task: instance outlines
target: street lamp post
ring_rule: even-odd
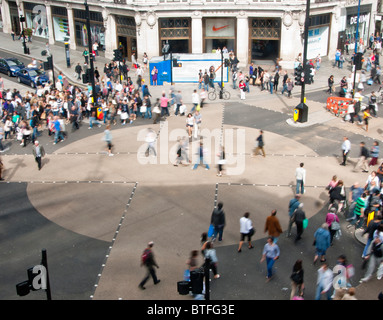
[[[20,20],[22,28],[23,43],[24,53],[25,54],[29,54],[29,49],[26,45],[25,36],[25,31],[24,27],[25,17],[22,15],[20,15]]]
[[[221,78],[220,89],[219,98],[222,99],[223,99],[223,71],[224,63],[223,52],[221,49]]]
[[[354,98],[355,94],[356,75],[357,70],[356,69],[356,65],[355,61],[357,53],[358,47],[358,39],[359,35],[358,31],[359,27],[360,11],[360,6],[361,0],[359,0],[358,3],[357,23],[356,27],[355,46],[354,51],[353,68],[354,76],[353,83],[352,98]]]
[[[304,42],[303,61],[303,71],[307,70],[305,67],[307,63],[307,58],[308,38],[309,21],[310,11],[310,0],[307,0],[306,3],[306,13],[304,31]],[[301,95],[301,103],[305,103],[305,81],[302,82]],[[305,78],[309,76],[305,74]]]
[[[304,35],[303,40],[304,38],[303,59],[303,70],[304,74],[303,81],[301,81],[301,98],[299,103],[294,110],[294,121],[302,122],[307,122],[308,116],[308,107],[305,103],[305,83],[306,79],[310,76],[310,74],[306,74],[308,70],[306,66],[307,62],[307,58],[308,36],[309,21],[310,11],[310,0],[306,0],[306,13],[304,31]],[[296,120],[295,115],[298,115]]]
[[[94,58],[92,52],[92,42],[91,33],[90,20],[89,7],[87,3],[87,0],[85,0],[84,5],[85,5],[86,17],[86,23],[88,42],[89,61],[90,63],[89,76],[92,87],[92,88],[91,100],[93,104],[93,108],[92,112],[96,110],[96,98],[95,89],[94,68]]]

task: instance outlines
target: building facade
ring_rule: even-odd
[[[99,0],[88,0],[92,41],[97,41],[106,57],[113,58],[113,50],[121,46],[125,58],[130,61],[133,53],[140,62],[145,51],[149,57],[161,55],[161,49],[165,43],[169,43],[172,53],[206,53],[225,47],[235,52],[242,66],[252,61],[281,59],[282,64],[292,64],[294,60],[303,49],[303,35],[305,20],[306,0]],[[19,18],[21,14],[26,18],[23,27],[32,29],[34,37],[46,38],[50,44],[68,42],[71,49],[82,50],[88,43],[84,2],[72,0],[68,1],[54,0],[46,1],[36,0],[32,2],[21,0],[0,0],[1,6],[2,31],[10,34],[12,29],[17,35],[22,28]],[[308,42],[308,58],[313,58],[319,55],[333,57],[338,46],[342,49],[346,40],[352,42],[356,35],[358,0],[333,1],[329,0],[311,0],[310,5],[309,37]],[[377,12],[378,0],[364,0],[360,7],[359,30],[359,38],[367,42],[369,34],[380,31],[380,14]],[[375,30],[378,21],[379,29]]]

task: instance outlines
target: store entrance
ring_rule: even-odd
[[[229,52],[232,50],[234,51],[235,42],[234,39],[205,39],[205,52],[208,53],[215,52],[218,48],[222,50],[222,48],[226,47]]]
[[[122,52],[123,58],[126,59],[126,57],[130,57],[129,53],[128,55],[127,37],[123,36],[118,36],[118,48],[120,48]]]
[[[127,61],[131,61],[132,59],[132,54],[135,54],[136,59],[137,57],[136,38],[129,37],[125,36],[118,36],[118,48],[121,48],[123,56],[123,58]]]
[[[187,39],[181,39],[179,40],[163,40],[162,43],[161,47],[162,49],[164,45],[167,41],[170,46],[170,52],[175,53],[189,53],[189,40]]]
[[[280,41],[278,40],[261,40],[253,39],[251,42],[251,59],[254,60],[276,60],[279,56],[280,45]]]
[[[17,12],[13,12],[13,10],[11,10],[11,20],[12,30],[14,31],[15,35],[17,35],[21,34],[20,20],[19,19],[18,14]]]

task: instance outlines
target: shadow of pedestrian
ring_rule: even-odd
[[[50,159],[46,157],[42,159],[42,167],[43,167],[49,163]]]
[[[23,168],[26,167],[26,164],[25,164],[23,159],[16,158],[8,162],[15,165],[15,166],[9,169],[7,168],[4,170],[6,174],[7,180],[12,179],[12,178],[16,172],[19,168]],[[10,171],[10,174],[8,175],[8,171]]]

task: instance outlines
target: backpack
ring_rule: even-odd
[[[141,256],[141,261],[143,265],[146,265],[150,256],[151,251],[149,249],[145,249]]]
[[[381,258],[383,256],[382,245],[383,243],[381,243],[377,245],[376,246],[375,241],[372,246],[372,251],[375,257]]]

